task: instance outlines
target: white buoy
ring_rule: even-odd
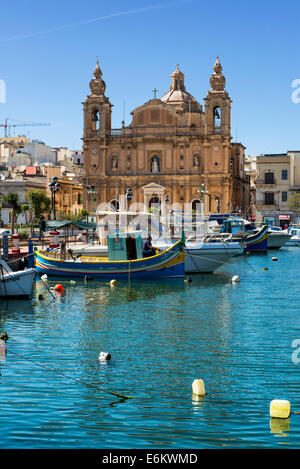
[[[110,282],[110,286],[116,286],[117,285],[117,281],[114,279],[113,278]]]
[[[100,352],[99,356],[99,360],[104,361],[110,360],[111,359],[111,355],[109,353],[105,352],[101,351],[103,352]]]
[[[270,404],[270,416],[276,418],[281,418],[285,419],[289,417],[290,415],[290,402],[287,400],[272,400]]]
[[[236,283],[240,282],[240,277],[238,275],[234,275],[232,278],[232,283]]]
[[[203,396],[207,393],[205,393],[205,388],[204,381],[201,379],[195,379],[192,384],[193,395],[194,394],[198,396]]]
[[[276,257],[272,257],[272,261],[277,261],[279,259]]]

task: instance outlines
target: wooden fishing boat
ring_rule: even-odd
[[[220,231],[222,233],[228,233],[232,234],[232,240],[240,242],[244,249],[244,252],[266,252],[268,247],[267,241],[268,235],[268,226],[264,225],[256,231],[252,230],[246,230],[245,223],[243,219],[238,217],[232,217],[224,220],[223,226]]]
[[[150,257],[142,257],[142,239],[139,232],[132,233],[118,233],[118,235],[108,236],[108,257],[90,257],[79,255],[75,257],[68,253],[57,252],[53,250],[46,251],[40,250],[35,250],[35,265],[38,273],[61,277],[88,277],[92,279],[149,279],[172,278],[183,278],[185,275],[185,265],[184,244],[183,240],[178,241],[167,249]]]

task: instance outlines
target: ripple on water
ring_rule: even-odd
[[[189,284],[181,282],[132,282],[130,286],[120,283],[113,290],[104,282],[85,283],[77,281],[75,286],[66,285],[65,294],[54,302],[39,282],[36,288],[36,295],[42,290],[46,297],[44,301],[0,303],[1,327],[9,333],[8,353],[4,362],[0,362],[0,391],[2,434],[0,446],[4,448],[259,448],[285,447],[299,448],[300,419],[294,414],[286,421],[279,422],[269,418],[269,402],[275,398],[290,399],[293,410],[300,410],[298,374],[299,366],[292,361],[292,341],[300,337],[298,265],[300,258],[300,249],[293,248],[278,251],[276,263],[270,261],[273,254],[238,257],[212,275],[193,275]],[[195,378],[204,378],[207,394],[203,399],[192,396],[192,383]],[[98,359],[99,351],[107,351],[113,356],[110,362],[101,363]],[[135,398],[126,400],[108,393],[112,390]],[[240,275],[241,283],[233,285],[231,279],[234,274]],[[267,265],[268,271],[261,270]]]

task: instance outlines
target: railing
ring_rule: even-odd
[[[275,177],[273,180],[268,182],[264,179],[257,179],[254,181],[255,185],[269,185],[273,186],[277,184]]]
[[[256,209],[273,210],[278,210],[280,206],[275,202],[273,204],[269,203],[261,202],[256,202],[255,205]]]

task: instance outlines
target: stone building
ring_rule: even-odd
[[[222,67],[217,57],[210,80],[211,87],[204,100],[204,107],[187,91],[184,74],[178,68],[172,73],[170,88],[161,98],[156,97],[157,90],[154,90],[154,97],[131,112],[132,120],[129,126],[122,125],[121,129],[111,129],[112,104],[105,94],[106,87],[98,61],[94,73],[94,77],[90,82],[91,92],[83,103],[84,117],[83,149],[84,155],[85,185],[93,186],[94,206],[105,201],[120,209],[120,202],[128,187],[132,192],[131,208],[136,202],[144,204],[146,211],[154,203],[164,204],[168,200],[169,206],[182,209],[188,206],[191,212],[201,200],[202,194],[207,212],[224,212],[247,209],[249,204],[249,179],[244,174],[244,146],[239,143],[232,143],[230,118],[231,112],[231,100],[225,88],[225,78],[222,73]],[[91,214],[91,199],[85,190],[85,204]]]
[[[257,176],[255,181],[256,191],[256,211],[258,218],[264,219],[268,219],[269,222],[283,227],[290,224],[294,220],[295,216],[288,204],[289,197],[294,193],[300,191],[300,151],[287,151],[289,152],[278,154],[267,154],[259,155],[256,160]]]

